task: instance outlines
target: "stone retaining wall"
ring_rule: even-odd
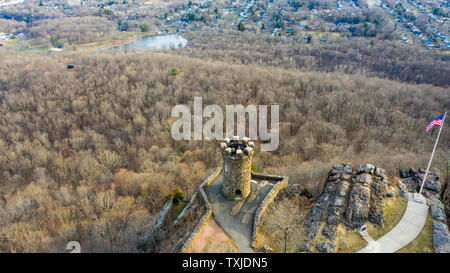
[[[197,224],[195,228],[191,234],[187,239],[182,247],[180,252],[184,253],[189,251],[190,248],[194,240],[203,226],[210,218],[212,214],[212,208],[208,200],[208,198],[205,191],[204,192],[204,187],[209,185],[219,176],[222,171],[222,167],[218,167],[200,186],[199,189],[200,195],[204,202],[206,207],[206,211]],[[192,199],[191,202],[193,201]]]
[[[269,205],[273,202],[279,191],[285,188],[288,184],[288,177],[260,174],[256,173],[252,173],[252,178],[263,179],[274,180],[278,180],[278,181],[269,192],[264,199],[258,208],[255,214],[253,225],[252,240],[252,247],[255,248],[256,244],[257,235],[260,228],[260,221],[262,216]]]
[[[159,244],[161,240],[164,236],[165,231],[164,233],[163,226],[165,225],[167,216],[168,216],[173,206],[173,199],[171,198],[164,204],[163,208],[159,214],[158,215],[156,222],[152,228],[150,233],[148,237],[147,245],[147,249],[148,248],[154,249],[156,251],[160,250],[159,249]]]

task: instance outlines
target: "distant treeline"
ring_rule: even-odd
[[[384,40],[374,40],[372,44],[368,40],[355,38],[351,40],[334,43],[329,42],[323,43],[318,42],[308,43],[297,38],[287,38],[264,35],[257,35],[246,33],[224,32],[219,34],[213,31],[204,31],[190,34],[189,45],[181,54],[203,58],[241,64],[261,64],[305,71],[336,72],[365,75],[391,79],[404,82],[419,83],[425,83],[445,87],[450,86],[450,55],[436,51],[427,50],[409,46],[399,43],[394,43]]]

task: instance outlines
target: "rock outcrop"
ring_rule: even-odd
[[[433,171],[430,171],[427,177],[424,187],[423,192],[423,196],[426,196],[427,204],[430,208],[430,213],[433,218],[442,221],[446,222],[445,205],[441,202],[439,194],[441,189],[441,184],[439,180],[439,176]],[[418,192],[419,190],[425,174],[425,171],[422,169],[417,170],[412,168],[408,171],[404,170],[400,170],[400,176],[399,187],[402,192],[401,194],[406,196],[409,191],[409,193]]]
[[[333,165],[332,169],[329,173],[327,182],[325,185],[323,192],[311,210],[309,218],[310,226],[308,232],[308,239],[311,240],[315,238],[322,223],[326,223],[322,233],[330,239],[334,241],[336,228],[339,223],[340,223],[346,209],[347,197],[352,179],[352,174],[353,172],[351,164],[341,164],[337,165]]]
[[[442,189],[439,177],[434,171],[430,171],[427,176],[422,193],[422,194],[426,199],[427,204],[430,208],[430,216],[437,221],[433,221],[433,245],[436,253],[450,253],[450,236],[447,225],[447,219],[445,210],[445,206],[442,202],[439,194]],[[419,190],[425,174],[425,170],[412,168],[408,170],[400,170],[399,174],[400,174],[399,186],[402,196],[409,193],[418,192]]]
[[[323,242],[323,243],[316,245],[316,249],[323,253],[334,253],[336,250],[336,244],[333,242]]]
[[[446,224],[437,221],[433,221],[433,245],[436,253],[450,253],[450,235]]]
[[[168,200],[158,215],[154,225],[150,231],[142,235],[139,239],[138,249],[142,252],[156,253],[161,252],[170,252],[175,253],[179,252],[185,242],[195,229],[197,224],[205,214],[206,209],[206,205],[196,192],[191,198],[189,202],[183,201],[174,202],[173,198]],[[180,212],[180,208],[185,204],[184,208]]]
[[[173,200],[169,199],[165,204],[162,210],[161,210],[151,231],[147,238],[141,240],[144,242],[145,248],[149,248],[158,250],[158,246],[165,232],[164,226],[167,222],[167,219],[170,212],[173,206]]]
[[[418,192],[419,190],[425,174],[425,170],[420,168],[417,170],[413,168],[406,170],[400,170],[399,174],[402,179],[402,183],[405,185],[409,192]],[[424,189],[439,193],[441,188],[439,180],[439,176],[433,171],[430,170],[427,176],[427,179],[424,186]]]
[[[323,228],[322,233],[329,241],[316,245],[316,249],[322,252],[334,252],[336,249],[336,231],[337,227],[340,223],[344,223],[347,228],[352,229],[358,228],[368,221],[379,226],[383,226],[384,196],[393,196],[392,188],[389,192],[384,169],[376,167],[370,164],[360,165],[355,172],[350,163],[333,165],[321,195],[311,210],[309,217],[309,227],[307,237],[308,241],[313,240],[317,235],[321,226],[325,223]],[[303,251],[310,247],[310,243],[308,242],[303,244]]]
[[[427,203],[427,204],[430,208],[430,214],[433,218],[441,221],[446,222],[447,220],[445,212],[445,207],[443,203],[442,203],[440,199],[439,194],[428,191],[424,191],[424,194],[422,194],[426,197]]]

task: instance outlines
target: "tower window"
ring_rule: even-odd
[[[240,191],[239,189],[235,191],[235,198],[242,198],[242,196],[241,189]]]

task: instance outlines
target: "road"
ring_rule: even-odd
[[[0,7],[6,6],[13,5],[17,4],[22,3],[25,1],[23,0],[16,0],[18,1],[14,1],[5,3],[0,3]]]

